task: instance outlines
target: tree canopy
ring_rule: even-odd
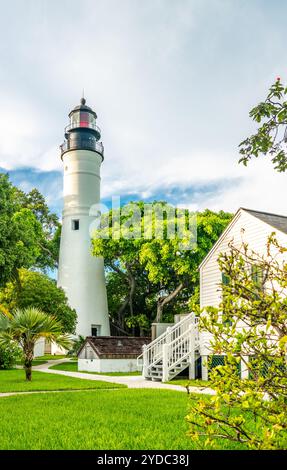
[[[56,215],[50,212],[42,195],[35,189],[31,191],[27,194],[12,185],[9,180],[8,175],[0,174],[0,286],[3,286],[8,281],[17,277],[17,270],[22,267],[26,268],[35,267],[42,269],[52,268],[55,267],[58,254],[59,238],[59,223]]]
[[[176,209],[164,202],[155,202],[147,208],[143,202],[131,203],[120,210],[112,211],[102,217],[101,227],[95,230],[93,236],[93,255],[104,257],[107,274],[107,285],[110,313],[112,317],[116,318],[122,328],[128,326],[149,327],[152,321],[173,321],[173,314],[188,311],[190,297],[195,294],[198,287],[199,279],[198,266],[218,238],[230,220],[231,215],[222,211],[217,213],[207,210],[195,215],[189,211]],[[196,223],[193,230],[185,233],[179,230],[179,218],[185,218],[189,221],[192,216]],[[163,209],[163,217],[158,219],[154,217],[154,208]],[[188,242],[188,237],[192,237],[192,244],[188,250],[184,244]],[[133,219],[133,210],[138,211],[139,218]],[[151,210],[148,217],[144,217],[145,213]],[[162,229],[161,235],[159,236],[159,229]],[[175,231],[171,230],[176,227]]]
[[[23,309],[31,307],[37,308],[49,315],[51,315],[60,321],[64,332],[70,333],[74,333],[77,319],[76,311],[69,306],[67,297],[62,289],[57,287],[56,282],[40,272],[31,271],[21,268],[19,272],[18,282],[8,282],[5,287],[0,290],[0,304],[10,312],[19,309]]]

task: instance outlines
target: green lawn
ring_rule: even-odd
[[[173,385],[180,385],[185,387],[189,385],[189,386],[200,387],[208,387],[210,382],[201,380],[200,379],[190,380],[188,378],[184,377],[176,377],[170,381],[164,383],[167,383]]]
[[[62,355],[57,355],[45,354],[47,355],[37,357],[36,359],[39,360],[46,360],[44,361],[51,360],[55,360],[67,358],[68,359],[69,357],[72,358],[72,356]]]
[[[34,391],[57,390],[74,390],[89,389],[102,388],[106,389],[113,388],[119,388],[126,387],[121,385],[102,381],[94,381],[45,373],[37,371],[33,371],[31,382],[25,382],[25,374],[23,370],[19,369],[17,370],[6,370],[0,371],[0,393],[6,392],[23,391]]]
[[[33,366],[41,365],[47,363],[47,361],[46,360],[42,360],[34,359],[32,363]],[[18,365],[22,365],[23,367],[23,361],[17,361],[16,364]]]
[[[0,449],[105,449],[110,450],[114,449],[131,450],[165,449],[170,450],[195,448],[194,442],[186,435],[188,427],[184,419],[187,413],[188,399],[185,393],[167,390],[125,390],[106,391],[102,390],[73,393],[23,395],[19,396],[0,398]],[[221,448],[229,449],[236,448],[237,444],[233,444],[223,441]]]
[[[62,362],[64,363],[54,365],[50,367],[50,369],[61,370],[65,371],[78,372],[78,363],[76,362]],[[141,372],[117,372],[101,373],[86,371],[80,371],[82,372],[90,374],[104,375],[111,376],[131,376],[141,375]]]

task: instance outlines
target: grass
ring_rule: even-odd
[[[45,360],[41,360],[35,359],[32,361],[32,365],[34,366],[41,365],[47,363],[47,361]],[[23,361],[17,361],[16,364],[19,365],[23,366]]]
[[[120,384],[109,383],[102,381],[94,381],[70,377],[55,375],[37,371],[33,371],[32,376],[32,382],[26,382],[25,378],[25,374],[23,370],[20,369],[16,370],[0,371],[0,393],[9,392],[37,391],[60,390],[72,390],[107,388],[105,389],[113,388],[123,388]]]
[[[51,366],[50,369],[68,371],[75,372],[79,372],[78,369],[78,362],[74,362],[70,361],[72,362],[65,362]],[[91,374],[101,375],[114,376],[134,376],[141,375],[141,372],[136,371],[136,372],[107,372],[100,373],[88,371],[79,371],[81,372]]]
[[[67,360],[70,356],[72,359],[72,356],[62,355],[57,355],[45,354],[47,355],[37,357],[36,359],[39,360],[43,360],[47,361],[48,360],[55,360],[67,358]]]
[[[26,450],[31,449],[63,449],[134,450],[165,449],[169,450],[194,449],[196,444],[186,435],[188,426],[184,419],[187,413],[188,399],[186,394],[169,390],[132,390],[125,389],[111,391],[99,390],[74,393],[48,394],[39,394],[0,398],[0,448],[13,450],[18,449]],[[222,441],[219,446],[226,449],[241,448],[236,444]]]
[[[209,386],[209,382],[208,381],[204,381],[199,379],[191,380],[186,377],[176,377],[170,381],[166,382],[165,383],[173,385],[180,385],[186,387],[187,385],[195,387],[207,387]]]

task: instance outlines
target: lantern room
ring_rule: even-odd
[[[101,133],[100,129],[96,124],[97,114],[90,107],[86,105],[86,100],[82,97],[80,105],[77,106],[69,113],[70,123],[65,129],[65,142],[60,146],[61,150],[61,155],[70,150],[92,150],[98,152],[103,156],[103,144],[99,140],[101,137]]]

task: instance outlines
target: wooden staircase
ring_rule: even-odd
[[[194,378],[196,353],[199,347],[198,323],[194,313],[190,313],[179,322],[169,328],[161,335],[149,344],[144,346],[142,355],[138,357],[143,359],[143,375],[145,379],[165,382],[173,378],[189,366],[189,375],[190,379]]]

